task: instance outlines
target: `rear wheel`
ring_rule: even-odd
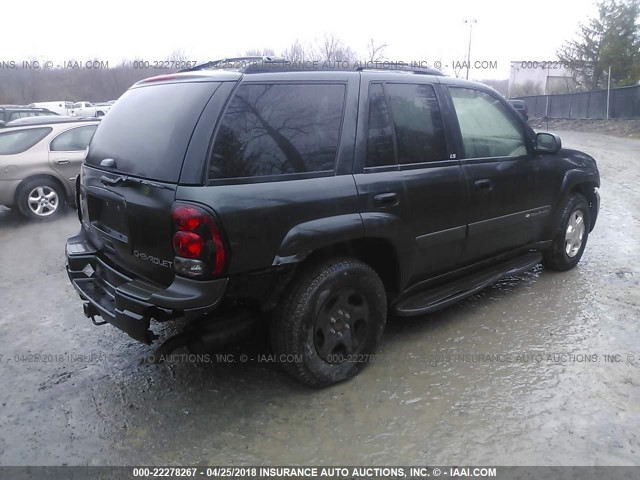
[[[387,309],[385,290],[379,277],[369,266],[355,259],[342,258],[324,261],[307,267],[298,277],[276,311],[271,327],[272,344],[277,358],[288,373],[298,380],[312,387],[323,387],[354,377],[371,359],[385,326]]]
[[[20,212],[26,217],[40,220],[53,218],[59,215],[65,202],[64,192],[58,184],[53,180],[45,177],[29,179],[21,185],[17,194],[17,205]]]
[[[590,215],[589,204],[581,194],[573,194],[568,199],[563,207],[556,226],[556,231],[551,249],[545,252],[543,258],[544,266],[553,270],[564,271],[574,268],[580,260],[586,246],[590,228]]]

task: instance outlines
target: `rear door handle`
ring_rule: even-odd
[[[399,202],[399,198],[397,193],[389,192],[391,193],[385,193],[379,194],[374,196],[374,205],[382,207],[389,207],[397,205]]]
[[[55,163],[61,165],[65,165],[70,163],[71,161],[67,159],[64,159],[60,160],[56,160]]]
[[[486,191],[488,191],[492,189],[492,182],[488,179],[481,179],[474,182],[474,185],[477,190]]]

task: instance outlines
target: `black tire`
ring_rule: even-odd
[[[34,177],[23,182],[18,189],[16,196],[17,207],[21,214],[27,218],[41,220],[48,220],[59,216],[66,202],[66,197],[64,191],[55,180],[45,177]],[[40,208],[41,214],[37,213],[39,202],[36,198],[49,197],[46,203],[42,203]],[[40,196],[38,188],[42,194]]]
[[[96,113],[96,117],[99,117],[97,118],[104,116],[105,114],[105,113],[101,111],[97,111]]]
[[[311,264],[302,270],[283,297],[275,312],[271,327],[271,339],[273,350],[285,371],[304,384],[318,388],[346,380],[356,375],[372,358],[385,326],[387,311],[386,295],[383,284],[375,271],[365,264],[353,258],[338,258]]]
[[[590,210],[589,205],[585,198],[580,194],[572,194],[566,201],[560,212],[559,218],[556,220],[556,224],[552,247],[543,253],[543,264],[546,268],[559,271],[566,271],[575,267],[581,259],[586,246],[590,229]],[[579,246],[570,238],[571,232],[568,227],[570,223],[575,221],[574,214],[582,217],[582,233]],[[576,229],[572,229],[573,232],[580,232]]]

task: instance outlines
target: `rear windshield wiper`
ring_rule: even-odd
[[[125,176],[119,176],[115,178],[110,178],[103,175],[100,179],[102,184],[108,186],[112,186],[125,185],[128,183],[133,183],[151,186],[155,188],[167,189],[170,188],[162,184],[146,180],[133,177]]]

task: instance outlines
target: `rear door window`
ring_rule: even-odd
[[[59,135],[50,143],[50,151],[78,151],[85,150],[89,144],[93,135],[94,135],[97,125],[89,125],[65,131]]]
[[[220,82],[191,82],[187,83],[161,84],[133,88],[126,92],[102,119],[90,145],[86,163],[99,168],[103,159],[110,158],[115,160],[116,167],[108,170],[140,177],[169,182],[178,182],[188,144],[197,122],[204,109]]]
[[[446,160],[447,156],[446,142],[439,108],[433,87],[425,84],[385,84],[384,88],[386,93],[396,131],[399,164],[407,164]]]
[[[245,84],[240,86],[227,108],[220,126],[217,131],[209,166],[209,179],[269,176],[334,170],[341,128],[346,87],[341,84]]]
[[[396,164],[394,145],[393,126],[391,122],[383,90],[382,84],[378,83],[370,84],[368,99],[369,103],[367,153],[366,167],[370,167],[394,165]]]
[[[22,153],[35,145],[48,135],[52,130],[52,128],[47,127],[45,128],[38,128],[0,133],[0,155],[12,155]]]

